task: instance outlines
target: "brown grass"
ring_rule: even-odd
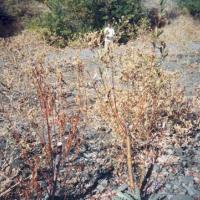
[[[49,47],[35,35],[29,32],[24,32],[21,35],[0,41],[1,49],[1,59],[6,63],[1,74],[1,83],[5,89],[3,96],[9,100],[7,102],[3,101],[1,110],[4,117],[8,122],[8,132],[4,131],[5,137],[9,137],[13,142],[9,148],[19,148],[21,158],[31,171],[31,175],[23,179],[20,174],[13,178],[12,182],[20,179],[15,187],[9,187],[10,181],[2,187],[0,193],[0,197],[6,198],[11,193],[21,198],[30,199],[36,193],[38,198],[43,196],[46,191],[49,195],[50,199],[54,199],[57,181],[59,174],[59,169],[62,155],[67,159],[72,146],[76,149],[78,138],[78,131],[77,127],[79,123],[80,113],[79,105],[75,105],[74,109],[70,107],[68,102],[64,97],[67,91],[70,90],[69,85],[63,81],[63,70],[60,65],[68,65],[68,61],[60,62],[55,60],[50,64],[45,62],[46,55],[51,52],[58,52],[59,50]],[[37,180],[42,176],[45,180],[47,187],[44,192]],[[26,133],[22,133],[16,125],[17,123],[26,124],[27,128]],[[30,156],[30,152],[34,150],[37,144],[41,147],[41,153]],[[68,134],[65,128],[68,123],[71,127]],[[6,169],[1,169],[7,176]],[[48,174],[43,173],[44,169],[48,171]],[[8,157],[10,163],[13,157]],[[81,101],[80,96],[78,101]],[[74,97],[74,102],[77,100]]]
[[[44,178],[49,185],[46,189],[50,196],[54,196],[56,182],[59,175],[59,167],[55,169],[53,165],[53,155],[55,151],[57,160],[60,166],[60,151],[66,160],[72,147],[78,148],[78,125],[82,119],[86,119],[87,107],[91,108],[90,112],[92,120],[101,117],[104,124],[108,125],[111,129],[116,142],[113,146],[121,146],[123,156],[115,159],[120,163],[125,161],[119,159],[126,157],[130,187],[140,186],[143,178],[145,169],[150,163],[155,162],[155,158],[163,152],[168,143],[179,148],[191,129],[199,126],[199,116],[195,121],[187,116],[193,113],[194,103],[199,106],[199,99],[190,102],[184,97],[183,92],[177,88],[173,88],[173,77],[161,69],[154,51],[150,46],[153,38],[147,34],[142,35],[133,43],[123,47],[123,56],[117,56],[111,52],[101,55],[100,80],[94,83],[93,88],[96,92],[97,100],[94,106],[86,104],[82,97],[87,98],[87,82],[92,80],[85,78],[84,66],[80,60],[69,64],[67,60],[61,61],[58,56],[50,63],[45,62],[46,55],[61,51],[49,46],[36,35],[29,32],[23,32],[21,35],[0,41],[1,57],[6,63],[1,75],[1,82],[5,90],[5,95],[8,100],[2,102],[1,109],[4,116],[8,121],[6,133],[11,141],[13,141],[11,148],[20,147],[20,155],[30,167],[31,175],[19,181],[20,176],[12,176],[14,172],[8,174],[4,167],[5,176],[10,176],[17,182],[15,195],[29,199],[31,195],[36,194],[39,199],[43,192],[38,183],[38,171],[42,171],[46,166],[54,176]],[[200,40],[196,23],[192,18],[180,17],[165,29],[161,38],[171,42],[180,42]],[[75,107],[69,111],[70,106],[65,97],[71,86],[63,72],[71,67],[75,69],[76,80],[72,79],[72,87],[76,87]],[[29,159],[28,155],[37,143],[42,145],[42,153]],[[18,121],[29,126],[26,131],[27,138],[23,138],[16,125]],[[1,195],[13,194],[8,185],[1,191]],[[67,139],[61,150],[57,148],[56,144]],[[66,133],[65,128],[66,124],[70,125],[70,131]],[[133,171],[135,165],[139,171],[137,176]],[[36,142],[32,143],[27,140],[34,137]],[[139,181],[134,183],[136,175]],[[180,27],[180,31],[175,32],[178,26]],[[173,140],[168,136],[173,133]],[[197,29],[197,34],[191,31]]]
[[[147,165],[148,165],[149,159],[153,162],[159,154],[160,156],[167,145],[168,137],[167,132],[175,131],[175,137],[186,137],[192,127],[192,119],[188,119],[187,115],[192,112],[193,105],[188,103],[180,88],[176,88],[173,82],[174,77],[161,69],[159,59],[154,52],[153,49],[149,48],[143,51],[144,44],[138,48],[124,48],[125,52],[122,56],[117,57],[111,52],[105,55],[106,59],[102,59],[105,63],[107,70],[103,67],[100,68],[101,83],[97,84],[94,84],[98,99],[95,112],[97,112],[113,131],[119,144],[121,142],[123,151],[127,158],[127,165],[130,188],[133,188],[136,184],[141,185],[141,183],[134,183],[132,173],[132,165],[139,165],[142,172]],[[180,145],[184,140],[177,139],[176,144]],[[144,174],[139,175],[141,180]],[[139,39],[144,39],[143,37]]]
[[[194,20],[191,16],[187,15],[182,15],[170,22],[172,23],[163,28],[163,34],[161,35],[161,39],[165,41],[167,43],[174,43],[179,44],[192,41],[200,41],[200,24],[199,20]]]

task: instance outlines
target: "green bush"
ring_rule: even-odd
[[[119,22],[124,15],[130,24],[136,24],[140,20],[143,15],[143,12],[141,4],[141,0],[100,0],[102,1],[96,0],[47,0],[43,2],[49,7],[49,12],[41,16],[34,23],[38,26],[42,28],[47,28],[52,35],[61,37],[67,40],[72,39],[78,33],[83,33],[94,30],[99,30],[104,26],[106,22],[110,21],[115,22]]]
[[[178,0],[178,4],[183,8],[189,9],[188,10],[189,12],[194,15],[200,15],[200,0]]]

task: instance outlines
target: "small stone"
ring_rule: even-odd
[[[166,151],[168,155],[173,155],[174,154],[174,150],[170,149],[169,149]]]
[[[84,157],[89,159],[90,158],[96,158],[97,157],[97,153],[93,152],[95,153],[83,153]]]
[[[183,154],[183,153],[182,149],[176,149],[175,154],[177,156],[182,156]]]
[[[177,180],[173,182],[173,189],[176,190],[180,187],[180,181]]]
[[[199,192],[195,189],[193,184],[191,184],[187,186],[185,185],[182,186],[187,190],[187,192],[190,196],[194,196],[193,197],[198,195],[199,197],[200,193],[200,192]]]
[[[194,180],[192,176],[182,176],[180,177],[179,178],[180,182],[184,183],[183,184],[183,185],[187,185],[194,182],[192,181]]]
[[[101,185],[97,186],[97,190],[100,194],[101,193],[105,190],[105,187]]]
[[[194,181],[197,183],[200,183],[200,178],[198,177],[194,177]]]
[[[1,183],[7,179],[3,176],[0,176],[0,183]]]
[[[165,187],[169,190],[173,189],[172,188],[172,185],[170,184],[166,184]]]
[[[158,160],[159,163],[165,163],[168,159],[168,157],[163,155],[159,157]]]
[[[0,138],[0,150],[2,150],[6,148],[6,139],[2,138]]]
[[[183,167],[187,167],[187,162],[185,161],[182,162]]]
[[[47,186],[45,181],[38,181],[39,184],[41,188],[46,188]]]
[[[128,185],[126,184],[121,185],[118,189],[120,191],[124,191],[128,189]]]
[[[193,200],[193,198],[188,195],[176,195],[172,197],[172,200]]]
[[[105,187],[108,185],[108,180],[104,179],[105,180],[101,181],[101,185]]]
[[[99,185],[97,187],[98,192],[102,193],[104,191],[108,184],[108,180],[104,179],[105,180],[100,181]]]
[[[98,130],[99,131],[105,132],[107,130],[106,127],[99,127]]]
[[[10,174],[12,170],[10,166],[8,166],[5,171],[5,174],[10,175]]]
[[[154,166],[154,171],[156,172],[160,171],[160,167],[161,169],[160,165],[155,163]]]

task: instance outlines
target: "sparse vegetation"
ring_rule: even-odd
[[[36,28],[39,27],[46,31],[46,39],[52,41],[52,36],[54,36],[54,42],[60,46],[65,46],[67,41],[77,39],[77,35],[79,36],[82,34],[92,31],[96,31],[102,29],[108,21],[116,22],[116,24],[123,24],[124,29],[136,25],[140,19],[145,16],[141,5],[141,1],[137,1],[129,0],[117,2],[104,0],[105,1],[67,1],[49,0],[45,2],[50,11],[39,18],[33,21],[31,26]],[[129,33],[131,31],[125,30]],[[133,29],[135,33],[135,29]]]
[[[3,107],[6,118],[9,122],[8,128],[8,141],[15,151],[16,148],[19,153],[15,159],[21,164],[16,166],[15,175],[7,180],[5,184],[1,189],[0,197],[6,199],[14,198],[25,199],[42,198],[47,197],[50,199],[54,199],[59,175],[59,168],[61,164],[62,157],[68,158],[71,149],[76,147],[78,138],[78,125],[80,117],[80,113],[79,109],[74,110],[74,114],[68,115],[67,114],[64,108],[69,105],[66,101],[63,101],[64,85],[62,82],[62,74],[57,64],[56,73],[52,78],[49,72],[49,67],[44,67],[45,50],[41,49],[40,54],[36,51],[31,63],[20,66],[16,65],[24,56],[29,54],[26,48],[27,43],[20,44],[21,41],[16,41],[14,49],[8,49],[9,55],[11,59],[7,61],[7,65],[10,71],[12,65],[18,68],[18,74],[21,78],[20,82],[15,82],[15,87],[14,85],[13,79],[15,75],[6,70],[2,73],[8,73],[8,77],[2,77],[2,82],[10,91],[12,96],[13,91],[13,90],[17,90],[19,94],[19,99],[13,104],[11,95],[6,97],[10,99],[7,105],[11,108]],[[26,136],[20,133],[13,120],[15,108],[17,107],[21,108],[18,114],[18,119],[27,119],[23,122],[26,123]],[[6,171],[9,166],[9,157],[8,159],[8,163],[6,162],[1,166],[1,170]],[[17,48],[21,48],[22,52],[17,55],[15,55]],[[8,150],[3,156],[8,155],[12,157],[9,153],[13,153]],[[40,184],[41,180],[45,182],[45,187]],[[70,127],[67,133],[65,127],[67,126]],[[24,80],[29,81],[29,85],[24,82]],[[8,175],[13,173],[12,168]],[[15,180],[17,183],[13,185],[12,184]],[[30,50],[34,53],[34,48]],[[55,82],[55,87],[51,84]],[[23,84],[27,84],[25,89]],[[23,91],[18,90],[23,87]],[[2,55],[4,59],[6,55]],[[5,111],[9,108],[9,112]],[[38,43],[37,45],[42,45]]]
[[[200,15],[200,2],[197,0],[177,0],[179,5],[184,9],[187,9],[191,14],[195,16],[195,15],[198,16]]]
[[[161,24],[167,17],[165,10],[165,1],[160,1],[160,6],[156,13],[156,23],[152,24],[148,17],[144,17],[141,1],[93,1],[39,0],[40,4],[47,10],[38,18],[32,19],[32,27],[39,26],[40,34],[26,30],[15,36],[0,38],[0,152],[0,199],[17,199],[21,200],[44,199],[54,200],[58,199],[93,200],[119,199],[136,200],[157,200],[161,199],[180,198],[199,198],[200,173],[199,169],[200,99],[199,78],[199,22],[191,16],[178,16],[169,23]],[[116,32],[115,43],[108,51],[98,47],[103,43],[103,37],[102,28],[107,20],[112,20]],[[183,87],[184,83],[181,78],[185,69],[184,80],[192,89],[192,93],[188,94]],[[9,0],[4,4],[5,8],[12,4],[14,0]],[[55,44],[63,48],[66,44],[70,46],[64,49],[56,48]],[[177,73],[176,68],[181,68],[182,75]],[[13,16],[21,15],[21,11],[16,13],[13,12]],[[8,8],[6,14],[11,12]]]
[[[192,112],[188,106],[187,101],[184,100],[182,92],[177,90],[179,89],[171,88],[172,84],[170,76],[165,73],[161,68],[160,63],[161,63],[153,52],[149,51],[149,54],[139,51],[128,49],[123,57],[116,57],[112,54],[108,55],[103,59],[110,71],[107,70],[100,68],[100,75],[102,84],[94,85],[98,97],[97,106],[98,113],[111,128],[116,135],[117,133],[117,141],[122,143],[125,148],[121,147],[127,158],[127,165],[129,180],[129,187],[133,190],[136,185],[141,185],[141,182],[136,182],[133,180],[142,180],[144,169],[148,164],[146,163],[148,158],[152,156],[152,160],[159,154],[163,153],[162,145],[168,136],[165,134],[167,130],[169,135],[171,131],[175,131],[178,137],[180,133],[176,132],[177,125],[181,130],[182,126],[189,130],[193,126],[190,119],[185,118],[184,110],[188,113]],[[140,169],[141,174],[134,175],[132,168],[132,165]]]

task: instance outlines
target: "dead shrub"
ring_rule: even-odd
[[[61,68],[62,63],[51,63],[52,65],[45,64],[45,60],[48,50],[44,43],[33,38],[26,32],[24,36],[13,38],[12,43],[8,40],[1,41],[3,46],[7,45],[2,54],[2,57],[6,63],[6,68],[2,71],[1,80],[6,89],[4,95],[9,101],[5,105],[3,101],[3,115],[8,122],[6,137],[9,139],[6,143],[8,147],[4,153],[4,157],[8,157],[2,166],[1,170],[8,180],[2,182],[3,187],[1,188],[0,197],[6,199],[12,198],[29,199],[40,199],[48,196],[49,199],[54,199],[57,189],[57,185],[59,177],[59,169],[63,158],[67,161],[71,148],[75,149],[75,158],[78,153],[79,137],[78,128],[80,117],[80,112],[79,105],[74,105],[74,109],[70,107],[68,102],[65,98],[65,94],[69,88],[65,81],[63,81],[63,76]],[[15,168],[12,167],[13,160],[20,160],[21,164]],[[18,153],[14,159],[12,153],[17,150]],[[40,183],[45,183],[45,187]],[[76,96],[73,101],[76,102]],[[69,126],[69,130],[65,129]]]
[[[103,120],[111,129],[116,138],[116,141],[122,145],[123,152],[126,156],[129,181],[129,186],[133,189],[136,185],[140,188],[145,169],[150,163],[155,162],[156,158],[161,155],[167,145],[171,143],[176,146],[180,146],[190,130],[194,128],[193,119],[186,117],[192,112],[193,104],[189,102],[183,95],[183,91],[175,86],[174,81],[176,77],[162,70],[160,60],[164,57],[158,58],[153,51],[148,51],[138,50],[134,48],[128,48],[122,57],[116,57],[110,51],[105,55],[107,59],[103,59],[107,68],[102,67],[99,69],[100,81],[93,84],[98,98],[95,111],[101,116]],[[173,140],[170,139],[170,135],[173,135]],[[198,122],[195,123],[198,127]],[[136,183],[134,180],[138,180]]]

